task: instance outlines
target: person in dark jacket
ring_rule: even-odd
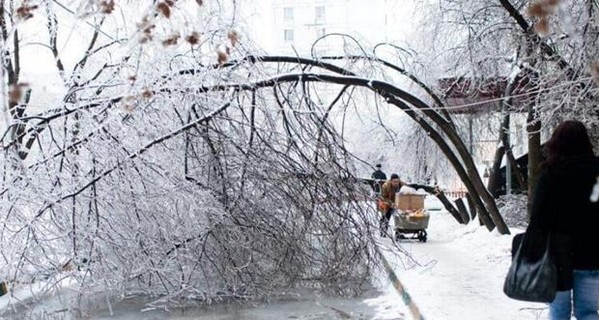
[[[551,320],[571,319],[572,303],[576,319],[599,320],[598,310],[599,298],[599,230],[599,203],[590,200],[596,180],[599,175],[599,159],[595,157],[586,128],[581,122],[570,120],[562,123],[555,129],[548,143],[548,157],[543,166],[537,182],[532,205],[530,228],[569,236],[569,244],[554,243],[553,251],[558,269],[558,291],[556,297],[549,307]]]
[[[378,195],[380,194],[383,183],[387,180],[387,176],[381,169],[381,164],[375,164],[376,170],[372,173],[371,177],[373,180],[372,184],[374,192]]]

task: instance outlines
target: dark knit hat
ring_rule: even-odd
[[[375,167],[380,168],[383,166],[379,163],[380,164],[376,164]]]
[[[390,179],[399,179],[399,178],[398,174],[394,173],[392,175],[391,173]]]

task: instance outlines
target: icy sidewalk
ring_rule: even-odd
[[[428,243],[421,243],[414,241],[402,240],[399,246],[413,256],[418,265],[411,263],[405,259],[386,254],[394,265],[395,271],[400,279],[426,319],[461,320],[490,320],[494,319],[509,320],[545,319],[547,312],[546,304],[520,302],[507,298],[502,291],[504,278],[510,263],[511,235],[502,236],[495,232],[490,232],[475,221],[466,226],[460,225],[446,212],[432,212],[428,233]],[[389,239],[382,241],[388,249],[393,248]],[[408,311],[404,306],[405,318],[410,318]],[[388,285],[387,292],[394,289]],[[396,301],[401,302],[400,298],[396,295]],[[513,230],[513,234],[521,231]]]
[[[511,236],[503,236],[478,225],[477,221],[465,226],[458,224],[448,213],[441,211],[432,211],[428,231],[428,242],[424,243],[413,240],[402,240],[399,246],[414,258],[417,264],[389,252],[397,252],[398,248],[393,246],[390,237],[379,240],[397,275],[426,319],[431,320],[503,320],[516,319],[521,320],[546,319],[547,307],[543,304],[518,302],[507,298],[502,292],[503,280],[509,265]],[[184,309],[172,309],[168,311],[150,310],[142,312],[148,306],[140,299],[126,299],[112,305],[112,316],[103,298],[98,298],[96,311],[86,319],[196,319],[203,320],[262,319],[266,320],[293,319],[301,320],[356,319],[391,320],[412,319],[411,315],[385,273],[381,270],[374,278],[375,286],[381,292],[371,291],[361,298],[344,299],[319,296],[311,292],[305,292],[295,298],[269,303],[261,303],[251,306],[240,306],[236,304],[219,304],[199,308],[194,306]],[[41,303],[36,303],[17,316],[3,317],[14,319],[69,319],[61,302],[69,301],[64,292],[62,296],[46,296]],[[33,292],[24,292],[18,299],[25,301],[37,293]]]

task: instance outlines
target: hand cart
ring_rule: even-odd
[[[407,234],[412,234],[411,239],[417,239],[421,242],[427,242],[427,234],[426,229],[428,226],[430,215],[423,210],[419,211],[405,212],[398,210],[394,216],[395,222],[395,240],[399,241],[402,239],[408,239]]]
[[[394,216],[395,228],[395,240],[408,239],[405,235],[408,234],[412,234],[411,239],[417,239],[421,242],[427,242],[427,234],[426,229],[428,226],[430,215],[424,208],[424,199],[427,195],[415,194],[404,194],[398,193],[396,196],[396,201],[395,205],[397,209]]]

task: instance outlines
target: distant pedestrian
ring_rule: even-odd
[[[573,305],[575,319],[583,320],[599,320],[598,310],[599,298],[599,250],[596,246],[599,242],[599,203],[591,201],[593,188],[599,173],[599,160],[595,155],[585,126],[579,121],[570,120],[562,123],[555,129],[548,143],[548,157],[539,176],[534,195],[529,229],[568,236],[570,241],[568,247],[563,243],[552,243],[552,250],[558,269],[558,293],[549,306],[550,319],[555,320],[570,319]]]
[[[387,179],[387,175],[381,170],[382,165],[380,164],[375,164],[376,170],[372,173],[371,177],[373,180],[373,189],[377,196],[380,194],[382,185],[384,184]]]

